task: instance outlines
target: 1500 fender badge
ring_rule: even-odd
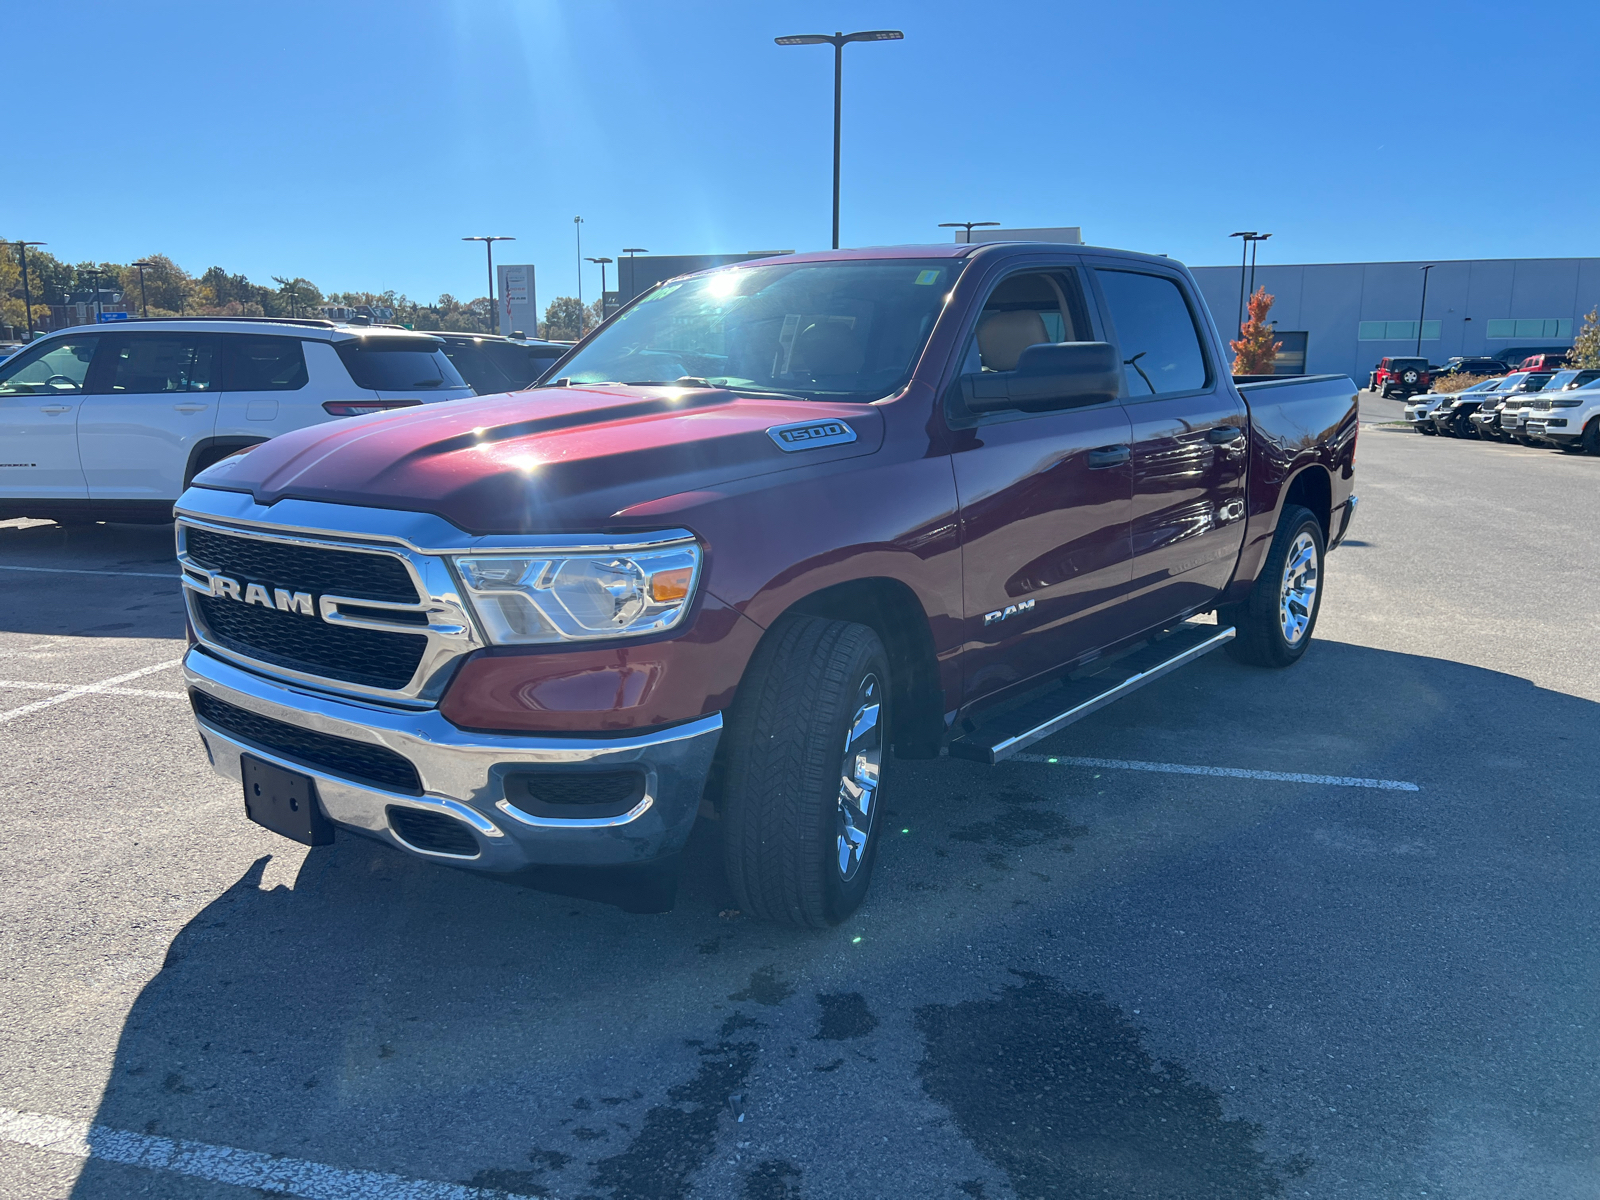
[[[782,451],[791,452],[834,445],[848,444],[857,440],[857,435],[852,426],[843,420],[830,419],[820,421],[793,423],[768,428],[767,433]]]

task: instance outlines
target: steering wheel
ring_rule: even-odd
[[[66,385],[66,389],[76,390],[80,387],[79,382],[62,374],[53,374],[44,381],[44,386],[49,387],[55,385],[59,380]]]

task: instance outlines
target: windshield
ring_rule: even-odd
[[[1501,379],[1492,379],[1473,385],[1463,391],[1467,392],[1480,392],[1493,390],[1500,386],[1504,381]]]
[[[876,400],[896,390],[908,377],[963,262],[946,258],[836,261],[739,267],[665,284],[619,316],[561,370],[572,383],[668,384],[687,377],[738,390],[864,401]]]

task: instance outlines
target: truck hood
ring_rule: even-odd
[[[882,415],[870,405],[746,397],[720,389],[597,385],[524,391],[335,421],[291,432],[210,467],[195,478],[196,486],[247,492],[263,506],[288,498],[434,513],[470,533],[596,532],[661,525],[661,517],[632,517],[624,511],[645,506],[657,514],[674,507],[654,502],[770,472],[801,469],[877,451],[883,437]],[[806,427],[785,437],[771,431],[795,425]]]

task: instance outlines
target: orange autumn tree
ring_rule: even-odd
[[[1250,298],[1248,304],[1249,319],[1240,327],[1240,338],[1229,342],[1236,355],[1232,370],[1234,375],[1265,375],[1273,373],[1276,356],[1283,343],[1274,340],[1275,332],[1265,319],[1275,299],[1261,287]]]

